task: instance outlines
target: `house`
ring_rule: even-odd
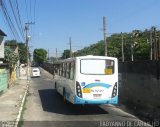
[[[4,55],[4,37],[7,36],[0,28],[0,63],[3,63]]]
[[[4,37],[7,36],[0,28],[0,94],[7,89],[8,85],[8,77],[9,73],[8,68],[8,64],[3,63],[4,57]]]

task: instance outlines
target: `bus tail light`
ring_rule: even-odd
[[[116,82],[113,88],[112,94],[112,98],[116,96],[117,95],[117,91],[118,87],[117,89],[118,85],[117,87],[117,82]]]
[[[76,92],[78,97],[82,98],[82,92],[81,87],[79,83],[79,82],[76,81]]]

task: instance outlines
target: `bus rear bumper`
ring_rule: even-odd
[[[93,100],[92,100],[76,97],[78,96],[74,96],[74,104],[118,104],[118,96],[116,96],[113,98],[106,100],[108,99],[103,100],[105,99]]]

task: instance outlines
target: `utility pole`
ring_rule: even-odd
[[[160,60],[160,37],[158,37],[158,60]]]
[[[154,60],[157,60],[157,43],[156,32],[156,28],[154,26],[153,30],[154,36]]]
[[[158,37],[158,60],[160,60],[160,37]]]
[[[57,47],[56,49],[56,61],[57,59]]]
[[[124,62],[124,44],[123,46],[124,41],[124,37],[122,31],[121,33],[121,42],[122,42],[121,46],[122,50],[121,48],[122,52],[122,62]]]
[[[107,40],[106,33],[106,17],[104,15],[103,20],[103,26],[104,30],[103,28],[104,32],[104,48],[105,54],[103,55],[107,56],[107,45],[106,38]]]
[[[152,57],[153,54],[152,51],[153,53],[152,48],[153,48],[152,45],[153,44],[152,35],[153,28],[151,28],[150,33],[150,60],[154,59]]]
[[[49,48],[48,50],[48,62],[49,60]]]
[[[25,23],[26,39],[26,46],[27,60],[27,82],[29,82],[29,45],[28,47],[29,36],[28,35],[29,25],[35,24],[36,23],[29,22],[27,23]]]
[[[71,36],[69,39],[70,51],[70,59],[72,56],[72,47]]]
[[[133,52],[134,43],[133,39],[133,35],[131,35],[131,61],[135,60],[134,59]],[[133,42],[132,43],[132,41],[133,41]]]

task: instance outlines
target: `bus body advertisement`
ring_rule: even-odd
[[[54,81],[55,87],[58,93],[60,93],[63,97],[65,99],[74,104],[117,104],[118,102],[118,63],[117,58],[112,57],[98,56],[83,56],[79,57],[71,58],[63,60],[62,60],[54,64]]]

